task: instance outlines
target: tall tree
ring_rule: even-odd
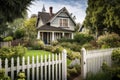
[[[96,35],[99,35],[103,33],[104,29],[108,28],[106,29],[110,32],[114,32],[120,34],[120,25],[119,27],[120,23],[120,15],[119,17],[120,13],[120,0],[93,0],[95,1],[91,0],[88,0],[88,6],[86,11],[86,15],[84,23],[84,26],[90,29],[92,33],[96,33]]]
[[[3,21],[7,22],[12,21],[17,18],[22,17],[23,17],[24,11],[25,13],[27,8],[32,2],[33,1],[35,0],[0,0],[0,22],[4,22]]]

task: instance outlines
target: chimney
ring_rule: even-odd
[[[52,11],[53,7],[49,7],[50,15],[51,16],[53,16],[53,12]]]

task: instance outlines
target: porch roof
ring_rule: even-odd
[[[42,30],[53,31],[57,31],[70,32],[75,32],[72,30],[68,30],[61,27],[58,27],[50,26],[46,24],[47,25],[40,26],[42,27],[37,28],[37,30]]]

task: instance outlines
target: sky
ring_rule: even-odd
[[[43,3],[44,5],[47,13],[48,11],[49,13],[49,7],[52,6],[53,8],[53,13],[55,13],[64,7],[66,7],[66,8],[70,14],[71,12],[72,14],[72,16],[76,16],[76,20],[74,20],[78,23],[81,23],[82,25],[82,21],[83,22],[86,15],[85,11],[86,13],[87,4],[87,0],[37,0],[33,2],[32,5],[30,5],[28,9],[29,9],[28,12],[28,17],[29,17],[33,14],[38,14],[38,12],[41,12],[43,7]]]

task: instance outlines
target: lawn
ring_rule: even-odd
[[[27,54],[26,52],[25,57],[29,56],[30,57],[34,56],[35,58],[38,54],[38,56],[44,55],[42,56],[47,55],[48,57],[49,54],[53,54],[52,53],[47,51],[41,50],[27,50]]]

